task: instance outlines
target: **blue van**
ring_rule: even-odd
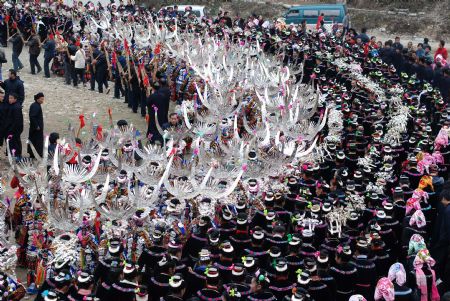
[[[312,25],[316,25],[318,18],[321,14],[324,14],[324,20],[325,24],[329,24],[336,23],[346,28],[349,26],[349,17],[346,5],[344,4],[320,4],[316,5],[310,5],[294,6],[290,7],[284,16],[286,24],[299,24],[305,19],[308,27],[312,27]]]

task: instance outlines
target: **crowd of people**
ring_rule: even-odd
[[[110,23],[158,20],[170,28],[200,36],[206,32],[222,41],[256,46],[284,66],[302,69],[292,77],[300,84],[313,85],[323,98],[316,117],[324,116],[326,104],[334,102],[344,124],[339,138],[328,146],[329,154],[320,161],[288,166],[265,186],[253,178],[235,188],[239,196],[234,203],[218,204],[210,215],[196,213],[196,206],[180,206],[187,201],[166,196],[156,212],[139,208],[128,221],[127,228],[118,236],[108,235],[107,228],[119,220],[110,221],[98,211],[93,219],[83,218],[78,228],[61,236],[50,226],[38,201],[33,203],[17,172],[10,184],[15,189],[13,214],[6,217],[7,226],[16,232],[18,266],[27,268],[27,293],[36,295],[34,300],[168,300],[385,300],[449,300],[450,282],[450,186],[447,181],[450,161],[449,128],[450,72],[444,40],[433,50],[426,39],[415,47],[410,42],[404,47],[400,38],[382,43],[362,30],[340,28],[309,30],[305,23],[298,25],[285,24],[282,19],[268,20],[258,16],[231,19],[227,13],[199,19],[193,14],[172,9],[160,11],[129,5],[98,7],[78,5],[72,9],[56,3],[58,9],[4,4],[0,38],[3,45],[12,44],[12,67],[8,79],[0,83],[6,94],[0,107],[1,142],[6,141],[19,163],[22,156],[21,134],[23,130],[22,106],[25,98],[24,87],[17,72],[24,72],[20,58],[24,45],[28,45],[31,73],[52,77],[51,72],[63,77],[66,85],[97,87],[99,93],[108,93],[113,82],[115,98],[123,98],[134,113],[140,113],[148,123],[148,134],[139,144],[166,144],[164,132],[183,126],[183,106],[189,103],[201,104],[200,94],[208,83],[187,61],[161,45],[154,48],[140,46],[137,40],[111,39],[100,20],[108,13]],[[41,105],[46,97],[38,92],[30,109],[29,155],[40,157],[44,154],[44,124]],[[229,128],[218,133],[218,140],[231,142],[234,134],[243,137],[250,132],[248,125],[257,124],[255,108],[258,96],[249,91],[246,107],[236,118],[236,132]],[[12,275],[0,270],[0,300],[19,300],[25,295],[24,286]],[[130,189],[120,176],[109,185],[108,198]],[[56,240],[74,248],[76,257],[54,255]],[[75,155],[67,164],[92,168],[91,157]],[[50,134],[48,150],[53,154],[58,146],[59,134]],[[151,220],[162,216],[174,222],[150,227]],[[402,91],[399,103],[390,102],[398,88]],[[332,127],[328,124],[320,135],[321,142]],[[331,212],[338,212],[344,222],[330,218]],[[354,208],[354,200],[362,200],[363,208]],[[43,69],[38,61],[42,48],[44,52]],[[205,197],[198,201],[203,204],[211,203],[211,198]],[[128,125],[124,119],[116,124],[121,129]],[[347,67],[357,65],[358,77]],[[178,104],[174,112],[169,112],[170,102]],[[403,132],[394,126],[404,120]],[[193,142],[189,137],[182,137],[185,145]],[[88,144],[77,137],[77,145]],[[102,161],[109,157],[102,152]]]

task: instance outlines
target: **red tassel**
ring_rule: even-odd
[[[85,124],[84,116],[82,113],[79,117],[80,121],[80,129],[84,128]]]
[[[96,216],[94,222],[95,233],[98,240],[100,238],[101,230],[100,218],[101,214],[97,211]]]
[[[15,189],[16,188],[20,186],[20,183],[17,177],[15,175],[12,179],[10,184],[11,188]]]
[[[130,55],[130,51],[127,40],[125,38],[124,40],[124,49],[125,49],[127,54]]]
[[[97,140],[103,140],[102,126],[100,125],[98,125],[97,130],[96,136]]]
[[[154,53],[155,55],[159,55],[161,52],[161,45],[162,44],[158,43],[155,48]]]
[[[148,87],[150,85],[148,76],[145,74],[144,76],[143,83],[144,87]]]
[[[74,155],[69,161],[70,164],[77,164],[77,160],[78,154],[79,153],[75,152]]]

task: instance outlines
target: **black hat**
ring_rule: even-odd
[[[222,218],[226,220],[231,220],[233,218],[233,214],[232,213],[227,206],[224,206],[222,209]]]
[[[179,239],[175,239],[171,240],[168,244],[168,248],[173,249],[175,250],[180,249],[182,248],[182,244],[177,240]]]
[[[271,191],[267,191],[269,192],[266,192],[264,199],[265,202],[270,202],[274,201],[274,193]]]
[[[245,270],[244,265],[240,263],[235,263],[234,265],[233,263],[232,274],[234,276],[240,276],[244,274]]]
[[[282,258],[278,258],[276,261],[275,266],[275,270],[279,273],[285,273],[287,271],[288,267],[286,259]]]
[[[289,245],[295,246],[301,244],[301,238],[299,234],[295,233],[290,236],[288,236],[288,241]]]
[[[276,246],[272,246],[269,250],[269,253],[270,257],[275,258],[277,258],[281,256],[281,252],[280,248]]]
[[[220,235],[220,231],[217,229],[211,229],[210,231],[209,229],[208,235],[209,241],[212,243],[218,243],[219,241]]]
[[[307,271],[312,272],[316,271],[317,267],[316,262],[314,259],[310,258],[306,258],[304,262],[304,265]]]
[[[266,220],[270,221],[274,220],[276,216],[276,212],[273,210],[267,210],[267,214],[265,214],[266,216]]]
[[[302,272],[298,274],[297,278],[297,282],[302,285],[306,285],[309,284],[310,280],[310,273],[307,271],[300,271]]]
[[[230,241],[227,240],[223,242],[221,246],[222,252],[222,253],[227,254],[233,253],[234,249],[234,248],[230,242]]]
[[[59,300],[59,298],[56,292],[55,292],[51,290],[49,291],[48,291],[46,295],[44,297],[44,301],[55,301]]]
[[[328,262],[329,260],[329,254],[327,250],[323,249],[321,251],[320,249],[319,256],[318,255],[317,260],[318,262],[323,264]]]
[[[236,204],[235,206],[237,210],[243,210],[245,209],[247,204],[246,203],[245,199],[239,199]]]
[[[357,238],[357,245],[356,243],[357,248],[363,249],[367,249],[368,248],[368,244],[367,239],[364,238],[364,237],[361,237]]]
[[[242,259],[244,267],[249,268],[253,267],[255,264],[255,258],[252,256],[243,256]]]
[[[87,272],[83,271],[78,275],[77,280],[77,282],[80,283],[89,283],[93,281],[93,277]]]
[[[209,225],[211,221],[210,217],[208,216],[201,216],[199,219],[199,224],[198,224],[200,227],[204,227]]]
[[[130,263],[126,263],[123,269],[123,273],[126,274],[131,274],[135,272],[136,270],[136,266],[134,264]]]
[[[84,157],[83,155],[82,162],[84,164],[90,164],[92,161],[92,157],[89,155],[85,155]]]
[[[247,222],[247,214],[242,212],[238,214],[237,219],[237,224],[239,225],[243,225],[247,224],[248,220]]]
[[[120,252],[121,248],[121,244],[120,239],[112,238],[109,242],[108,250],[110,254],[115,254],[119,252]]]
[[[185,282],[181,274],[175,274],[174,276],[170,277],[169,282],[169,286],[176,289],[184,286],[185,284]]]
[[[252,238],[256,240],[260,240],[264,239],[264,235],[265,237],[263,230],[259,227],[255,227],[253,231],[252,232]]]
[[[171,198],[168,203],[166,211],[167,210],[169,212],[177,212],[178,209],[181,204],[181,202],[180,200],[176,198]]]
[[[71,276],[68,270],[64,270],[60,272],[54,277],[55,282],[61,283],[65,283],[70,282],[72,277]]]
[[[207,279],[208,278],[215,278],[219,277],[219,272],[217,268],[213,267],[209,267],[206,272]]]
[[[162,238],[162,234],[163,234],[161,230],[160,229],[156,229],[152,232],[152,236],[153,240],[158,240]]]
[[[303,288],[298,288],[295,292],[291,297],[291,298],[287,300],[294,301],[307,301],[311,299],[311,297],[306,290],[302,289]]]

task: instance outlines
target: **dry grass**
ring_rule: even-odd
[[[427,36],[433,39],[446,39],[450,38],[450,23],[448,19],[448,12],[450,9],[450,1],[422,0],[414,0],[402,1],[389,1],[389,4],[383,5],[387,1],[381,0],[374,1],[358,0],[351,0],[349,4],[350,8],[370,9],[370,12],[359,11],[350,11],[351,14],[352,26],[358,29],[365,27],[369,29],[376,28],[385,28],[387,32],[400,35],[404,34],[408,35]],[[407,15],[395,14],[386,14],[385,11],[395,12],[398,8],[404,9],[408,9]],[[378,13],[373,11],[378,9],[384,11]],[[417,15],[412,16],[408,13],[416,13]],[[424,15],[418,14],[424,11]]]

